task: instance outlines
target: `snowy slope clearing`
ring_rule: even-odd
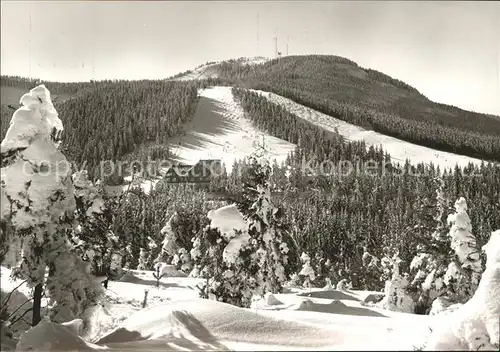
[[[207,64],[200,66],[196,68],[190,72],[182,75],[172,80],[186,81],[191,80],[198,80],[218,77],[218,69],[216,66],[222,62],[215,62],[213,63]],[[235,60],[243,65],[255,65],[264,63],[270,60],[270,58],[262,57],[258,56],[259,57],[245,57]]]
[[[392,158],[402,163],[408,158],[412,164],[431,162],[443,168],[453,168],[457,164],[460,166],[467,166],[470,162],[480,164],[482,160],[438,150],[410,143],[405,141],[356,126],[304,106],[282,96],[267,92],[255,90],[253,90],[268,98],[272,102],[281,105],[289,111],[306,120],[328,131],[335,131],[336,127],[339,133],[348,140],[355,141],[364,140],[367,146],[380,146],[391,155]]]
[[[271,160],[284,161],[289,153],[295,149],[295,145],[260,131],[254,127],[252,122],[246,118],[244,112],[239,103],[235,101],[230,87],[215,86],[200,91],[200,98],[193,118],[185,127],[185,134],[175,137],[169,145],[173,153],[179,157],[179,161],[190,164],[194,164],[201,159],[221,159],[229,173],[234,160],[245,158],[257,150],[256,144],[263,143],[268,151],[268,156]]]
[[[214,301],[197,298],[196,284],[200,279],[181,277],[162,278],[159,289],[155,287],[151,271],[135,271],[118,282],[110,282],[105,305],[94,314],[94,322],[98,328],[93,329],[93,334],[84,340],[67,329],[55,328],[53,323],[44,321],[35,328],[26,333],[19,347],[25,349],[32,346],[49,350],[62,340],[66,349],[79,345],[85,347],[78,350],[96,350],[104,348],[115,350],[271,350],[411,350],[424,344],[432,324],[439,321],[439,316],[422,316],[392,312],[363,306],[361,302],[367,292],[355,291],[323,291],[315,289],[309,294],[309,290],[295,290],[289,293],[276,295],[276,299],[257,302],[256,308],[244,309]],[[141,308],[145,290],[149,290],[146,309]],[[46,345],[51,340],[52,346]]]
[[[212,78],[216,78],[218,77],[217,73],[217,69],[214,67],[219,63],[211,63],[213,64],[203,65],[195,69],[190,72],[183,75],[172,80],[186,81],[190,80],[203,79]]]

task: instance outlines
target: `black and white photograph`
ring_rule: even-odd
[[[0,351],[458,351],[500,351],[500,1],[264,1],[191,1],[1,0],[0,157]]]

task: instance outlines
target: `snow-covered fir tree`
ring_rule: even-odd
[[[410,270],[413,276],[409,289],[411,290],[417,305],[417,309],[419,313],[424,313],[430,310],[433,300],[443,295],[446,295],[446,285],[444,281],[444,276],[452,255],[451,251],[450,240],[447,234],[443,220],[446,208],[446,200],[444,196],[444,183],[442,178],[434,178],[428,188],[434,191],[434,196],[430,195],[429,198],[423,198],[424,204],[420,205],[422,209],[419,223],[416,228],[417,236],[417,250],[418,254],[413,258],[410,264]]]
[[[473,295],[479,283],[482,270],[482,266],[479,251],[477,247],[476,239],[472,233],[472,228],[470,219],[467,213],[467,205],[466,200],[462,197],[455,202],[455,207],[456,213],[449,215],[448,222],[451,226],[449,234],[451,242],[451,247],[455,253],[455,259],[449,264],[444,277],[444,281],[448,288],[449,294],[451,299],[456,302],[465,302]]]
[[[139,260],[138,263],[137,270],[146,270],[147,268],[148,251],[144,248],[140,248]]]
[[[390,264],[392,268],[392,275],[391,279],[386,281],[384,292],[384,298],[378,305],[383,308],[388,310],[409,313],[414,313],[414,301],[408,293],[407,290],[409,283],[407,275],[401,275],[399,268],[401,261],[397,253],[390,259]]]
[[[172,225],[178,218],[178,213],[174,212],[169,218],[167,222],[160,232],[164,237],[161,250],[156,259],[155,262],[167,262],[167,259],[171,258],[176,255],[179,249],[176,243],[176,234],[174,230]]]
[[[251,261],[258,264],[260,268],[257,273],[250,269],[249,275],[257,278],[257,285],[254,294],[261,296],[268,292],[277,293],[282,291],[283,285],[289,274],[285,271],[288,263],[288,255],[289,250],[282,223],[282,211],[278,208],[274,207],[271,201],[270,188],[269,184],[271,169],[268,159],[251,156],[249,160],[249,167],[243,191],[243,201],[238,204],[238,208],[249,223],[248,228],[249,242],[252,252]]]
[[[312,286],[312,282],[314,281],[316,277],[315,272],[312,266],[311,265],[311,260],[309,255],[304,252],[301,254],[302,268],[300,272],[299,271],[299,276],[302,276],[304,279],[304,286],[309,288]]]
[[[374,290],[378,290],[382,288],[381,286],[382,280],[381,278],[382,274],[382,270],[379,263],[380,261],[377,257],[368,252],[367,248],[365,246],[364,251],[362,258],[363,268],[365,272],[363,279],[364,283],[364,289]]]
[[[42,85],[38,85],[20,99],[21,107],[14,114],[5,137],[1,144],[1,219],[2,227],[8,231],[4,235],[10,244],[2,248],[1,262],[14,267],[14,275],[27,281],[28,285],[34,288],[33,325],[37,324],[41,318],[40,308],[43,291],[47,291],[53,303],[52,313],[58,320],[66,320],[81,316],[85,308],[95,297],[97,290],[90,275],[90,265],[74,252],[74,247],[70,240],[74,214],[76,207],[70,166],[65,157],[58,149],[63,128],[62,123],[51,101],[50,92]]]
[[[111,230],[111,225],[113,221],[112,213],[106,202],[107,200],[103,187],[99,184],[95,184],[89,180],[87,171],[84,170],[73,173],[72,177],[74,188],[74,193],[76,204],[76,218],[78,225],[74,232],[73,239],[75,243],[75,249],[80,253],[82,257],[88,259],[92,264],[92,272],[96,275],[103,275],[108,274],[112,253],[118,250],[118,239],[113,234]]]
[[[251,295],[245,296],[247,292],[240,289],[239,285],[235,285],[235,281],[234,274],[231,278],[223,275],[228,270],[230,263],[224,260],[223,255],[225,249],[229,242],[228,237],[217,228],[207,225],[199,236],[195,237],[193,242],[193,247],[190,252],[194,265],[193,269],[189,276],[204,278],[206,280],[199,286],[201,298],[211,298],[234,305],[244,306],[247,299],[251,300]]]
[[[174,256],[172,260],[172,264],[182,271],[189,274],[193,268],[193,266],[190,254],[185,248],[180,248],[176,254]]]
[[[193,241],[193,248],[190,253],[195,265],[192,274],[206,278],[208,282],[205,293],[206,296],[212,296],[221,301],[244,307],[250,307],[253,295],[262,297],[269,292],[274,293],[281,292],[289,274],[286,270],[288,260],[287,255],[289,250],[281,223],[281,212],[271,204],[269,183],[271,167],[266,160],[259,160],[253,155],[249,160],[242,200],[236,205],[231,205],[209,212],[208,216],[211,220],[211,224],[197,237]]]

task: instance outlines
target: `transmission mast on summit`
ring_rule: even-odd
[[[278,50],[278,38],[277,34],[278,30],[276,27],[274,36],[275,46],[275,57],[278,58],[278,57],[282,55],[281,54]]]
[[[32,26],[32,22],[31,11],[30,9],[29,18],[29,59],[29,77],[30,81],[32,79],[31,72],[31,42]]]
[[[276,33],[274,37],[275,47],[275,57],[278,57],[278,39]]]

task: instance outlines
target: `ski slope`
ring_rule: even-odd
[[[392,312],[364,306],[360,303],[368,293],[363,291],[345,291],[313,289],[293,289],[286,293],[277,295],[272,299],[257,301],[254,308],[244,309],[215,301],[197,298],[195,286],[201,279],[182,277],[168,277],[161,279],[160,287],[155,287],[152,271],[133,271],[117,282],[110,282],[104,305],[94,311],[91,329],[75,334],[71,328],[44,321],[24,335],[17,349],[26,350],[33,346],[49,351],[61,348],[69,350],[98,350],[105,349],[117,351],[131,350],[138,351],[239,350],[413,350],[423,346],[433,324],[439,323],[439,316],[424,316]],[[145,290],[149,290],[146,307],[141,309]]]
[[[471,163],[480,164],[481,160],[475,158],[437,150],[411,143],[370,130],[367,130],[360,127],[335,118],[302,105],[282,96],[273,93],[256,90],[253,90],[267,98],[272,102],[282,106],[299,117],[316,125],[328,131],[335,131],[336,128],[339,133],[348,140],[353,141],[357,141],[364,140],[367,146],[380,146],[391,155],[392,159],[404,163],[407,158],[412,164],[423,163],[431,163],[442,168],[453,168],[457,164],[462,167]]]
[[[289,153],[295,149],[295,145],[258,130],[249,119],[245,117],[245,113],[239,103],[235,101],[230,87],[217,86],[201,90],[199,94],[200,98],[193,119],[185,125],[185,133],[172,139],[169,146],[173,153],[178,156],[178,161],[189,164],[194,164],[201,159],[220,159],[225,165],[228,172],[230,172],[234,161],[249,156],[258,149],[259,145],[264,146],[268,158],[280,162],[284,161]]]

